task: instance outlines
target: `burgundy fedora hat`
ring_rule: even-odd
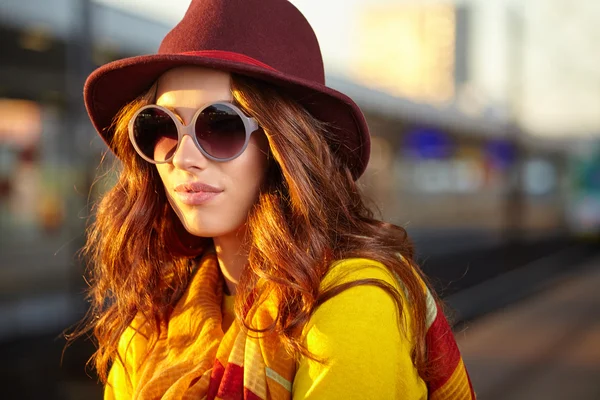
[[[370,153],[370,140],[368,128],[363,114],[354,101],[347,96],[325,85],[323,62],[318,42],[312,28],[300,11],[287,0],[192,0],[184,17],[163,39],[157,54],[139,56],[114,61],[95,70],[87,79],[84,89],[84,99],[91,121],[105,142],[110,146],[113,133],[111,126],[114,117],[122,107],[148,89],[166,70],[183,65],[193,65],[223,70],[267,81],[280,87],[308,110],[312,115],[334,127],[334,143],[329,142],[334,152],[350,169],[355,179],[361,176],[367,165]]]

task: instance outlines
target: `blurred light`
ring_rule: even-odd
[[[492,167],[501,171],[505,170],[514,163],[516,156],[516,151],[513,144],[505,140],[498,139],[489,141],[485,147],[488,160],[491,166]]]
[[[452,178],[452,174],[448,162],[439,160],[427,160],[419,162],[414,170],[413,181],[415,187],[421,191],[433,194],[447,192],[451,191],[453,185]]]
[[[377,4],[364,7],[358,14],[360,16],[356,47],[356,56],[349,68],[354,79],[366,85],[379,88],[392,94],[438,104],[451,101],[454,95],[455,84],[454,80],[456,27],[455,6],[450,4],[402,5],[384,6]]]
[[[19,45],[24,49],[33,51],[42,52],[49,50],[52,46],[53,42],[53,38],[50,31],[47,27],[40,25],[26,28],[22,33],[19,39]]]
[[[524,189],[527,194],[532,195],[542,195],[549,194],[554,188],[556,184],[556,172],[552,164],[545,160],[541,159],[528,160],[525,164],[524,173]]]
[[[41,110],[38,104],[32,101],[9,99],[0,99],[0,144],[12,144],[25,147],[34,144],[38,141],[41,134],[42,127],[41,120]]]
[[[582,183],[585,187],[591,191],[599,192],[600,188],[600,166],[597,159],[593,159],[585,167],[582,172]]]
[[[575,230],[581,233],[589,232],[590,233],[597,233],[598,229],[600,226],[600,198],[590,195],[585,195],[573,202],[569,208],[571,221]]]
[[[452,167],[455,175],[455,184],[454,188],[457,193],[474,193],[478,191],[483,187],[484,181],[484,171],[480,163],[472,159],[458,159],[453,161]]]
[[[452,154],[453,146],[451,140],[447,134],[436,128],[430,128],[418,127],[420,128],[415,128],[408,132],[405,138],[405,152],[411,157],[423,159],[443,159],[448,157]]]
[[[585,141],[574,147],[570,165],[571,181],[571,189],[567,211],[568,220],[573,231],[580,234],[598,234],[600,227],[600,145],[596,142]]]

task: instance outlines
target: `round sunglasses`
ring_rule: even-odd
[[[168,163],[172,160],[185,134],[189,135],[202,154],[212,160],[222,162],[233,160],[244,152],[249,142],[251,134],[259,128],[258,124],[255,119],[247,116],[235,105],[227,102],[216,102],[208,104],[197,110],[189,125],[183,125],[179,117],[170,110],[164,107],[156,105],[148,105],[141,108],[134,114],[129,123],[129,137],[135,149],[144,160],[154,164]]]

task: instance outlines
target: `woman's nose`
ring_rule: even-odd
[[[180,169],[186,169],[195,168],[204,169],[207,165],[209,161],[195,144],[194,141],[189,134],[184,134],[178,147],[173,156],[172,162],[174,166]]]

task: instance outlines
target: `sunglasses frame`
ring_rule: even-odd
[[[183,124],[180,118],[171,110],[162,106],[154,104],[149,104],[142,107],[134,113],[128,124],[129,138],[137,153],[146,161],[153,164],[161,164],[168,163],[172,161],[185,135],[190,136],[199,151],[206,157],[214,161],[221,162],[226,162],[234,159],[240,156],[246,149],[250,140],[251,134],[259,129],[259,125],[255,119],[244,114],[238,107],[231,103],[222,101],[218,102],[209,103],[203,106],[196,111],[190,123],[186,125]],[[240,151],[233,156],[228,158],[218,158],[211,155],[201,147],[196,135],[195,126],[199,116],[206,108],[216,105],[223,105],[228,107],[235,111],[241,119],[244,125],[246,135],[244,144]],[[163,161],[157,161],[146,156],[141,150],[135,140],[134,125],[137,118],[141,112],[150,108],[156,108],[170,116],[174,122],[178,133],[178,139],[176,147],[171,156]]]

